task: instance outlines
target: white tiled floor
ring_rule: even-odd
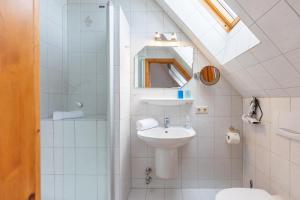
[[[214,200],[216,193],[220,190],[214,189],[134,189],[130,191],[129,199],[127,200]]]

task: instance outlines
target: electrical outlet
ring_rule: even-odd
[[[196,106],[196,114],[208,114],[208,106]]]

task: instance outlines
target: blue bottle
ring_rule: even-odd
[[[179,99],[183,99],[184,97],[184,93],[182,89],[183,88],[178,88],[178,92],[177,97]]]

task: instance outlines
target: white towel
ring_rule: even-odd
[[[156,127],[158,127],[159,123],[155,119],[151,118],[147,118],[147,119],[138,120],[136,123],[136,129],[139,131],[141,131],[149,129]]]
[[[53,120],[57,120],[70,119],[83,117],[84,115],[83,111],[79,110],[77,111],[64,112],[58,111],[54,111],[53,114]]]

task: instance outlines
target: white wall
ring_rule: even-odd
[[[177,24],[203,52],[214,64],[224,64],[258,44],[259,40],[255,36],[242,21],[239,21],[233,29],[229,32],[224,29],[222,24],[218,22],[214,13],[210,9],[206,2],[202,0],[188,0],[184,1],[178,0],[157,0],[158,4],[175,20]]]
[[[226,73],[226,77],[244,97],[254,96],[267,97],[300,96],[300,50],[299,52],[300,44],[300,10],[298,1],[290,0],[270,0],[266,1],[254,0],[250,1],[242,0],[226,0],[230,5],[254,33],[261,42],[260,44],[241,55],[224,66],[224,73]]]
[[[253,125],[244,124],[244,134],[245,138],[244,147],[244,186],[249,188],[249,180],[252,179],[255,187],[265,189],[273,194],[276,194],[282,196],[283,200],[295,200],[300,199],[299,187],[300,181],[300,162],[299,158],[300,152],[300,143],[296,141],[290,140],[280,136],[276,135],[276,128],[278,127],[276,117],[278,115],[278,111],[300,111],[300,98],[260,98],[260,100],[264,114],[262,125],[253,126]],[[244,101],[244,111],[245,113],[248,109],[250,99],[246,98]]]
[[[115,134],[116,140],[115,145],[115,191],[116,199],[123,200],[127,200],[131,185],[131,181],[130,176],[131,172],[130,157],[130,80],[131,76],[130,71],[130,28],[127,20],[122,9],[118,5],[115,8],[115,41],[114,39],[115,47],[114,63],[115,77]]]
[[[173,2],[175,1],[157,0],[165,7],[169,7],[177,11],[170,14],[181,27],[186,27],[185,30],[190,37],[203,51],[210,61],[219,60],[220,57],[228,61],[228,59],[243,52],[244,53],[227,63],[222,67],[222,71],[225,77],[239,92],[242,96],[246,97],[253,96],[267,97],[300,96],[300,49],[300,17],[300,10],[298,0],[266,0],[268,1],[254,0],[250,1],[244,0],[225,0],[229,5],[238,15],[241,19],[248,27],[239,28],[239,24],[227,35],[220,25],[205,8],[199,8],[199,1],[194,0]],[[249,45],[250,40],[254,41],[253,37],[243,37],[248,28],[252,31],[260,42],[257,46]],[[224,36],[234,34],[235,36],[224,42]],[[240,34],[236,34],[237,30],[241,30]],[[199,21],[194,19],[199,17]],[[212,52],[212,57],[208,51]],[[216,56],[214,52],[218,52]]]
[[[108,190],[107,180],[108,176],[107,169],[108,164],[107,153],[108,148],[107,141],[106,121],[93,119],[81,119],[77,120],[69,120],[61,121],[41,120],[41,186],[42,200],[73,200],[77,199],[102,200],[107,200]]]
[[[82,1],[72,0],[68,1],[60,0],[41,0],[41,81],[41,118],[48,118],[52,116],[52,112],[56,110],[69,110],[78,109],[74,101],[81,101],[84,105],[84,111],[86,115],[106,115],[107,70],[106,59],[106,8],[99,8],[99,1]],[[107,149],[108,151],[106,121],[94,116],[88,119],[67,120],[63,121],[41,120],[41,160],[42,200],[72,200],[77,199],[106,200],[109,191],[107,165],[108,167]],[[89,15],[92,24],[84,23]]]
[[[41,31],[41,118],[48,118],[52,116],[53,111],[63,111],[78,110],[77,102],[83,103],[83,109],[85,115],[92,116],[100,115],[105,116],[107,111],[107,65],[106,58],[107,54],[106,35],[106,8],[99,8],[99,1],[55,0],[50,1],[42,0],[40,13]]]
[[[242,101],[241,97],[222,76],[220,81],[216,86],[206,87],[198,81],[193,80],[187,85],[192,91],[195,101],[194,106],[165,107],[153,106],[142,104],[139,100],[141,96],[176,96],[176,90],[168,89],[138,89],[134,88],[134,80],[131,78],[131,168],[132,188],[195,188],[199,187],[206,188],[221,188],[242,185],[242,145],[232,147],[225,144],[224,134],[229,126],[232,125],[239,129],[242,129],[240,118],[242,111]],[[180,165],[177,179],[167,181],[156,178],[155,176],[150,186],[145,185],[145,177],[144,172],[145,168],[149,166],[153,168],[154,160],[153,149],[148,146],[136,137],[135,124],[136,120],[146,117],[153,117],[157,119],[161,122],[165,113],[169,115],[172,125],[184,125],[187,113],[191,116],[193,126],[197,133],[197,137],[190,143],[180,150]],[[134,73],[133,58],[144,46],[153,45],[157,45],[153,38],[155,32],[170,32],[175,31],[178,35],[180,45],[193,45],[182,32],[167,15],[156,3],[154,0],[131,0],[121,1],[114,1],[114,3],[121,5],[130,24],[131,36],[131,51],[130,56],[132,78]],[[195,71],[210,63],[196,48],[195,57]],[[209,105],[209,115],[194,115],[195,105]]]
[[[100,115],[105,116],[107,111],[107,90],[108,86],[107,73],[108,66],[107,65],[107,31],[106,8],[99,8],[99,1],[68,1],[67,20],[67,44],[65,48],[66,54],[64,58],[66,63],[65,71],[67,79],[68,95],[67,110],[71,110],[78,109],[75,102],[78,101],[83,103],[83,110],[85,114],[91,116]]]
[[[63,10],[66,4],[66,0],[58,0],[54,1],[42,0],[40,2],[40,45],[41,53],[40,51],[41,70],[41,118],[47,118],[51,115],[54,110],[63,110],[65,105],[66,93],[66,89],[63,80]]]

